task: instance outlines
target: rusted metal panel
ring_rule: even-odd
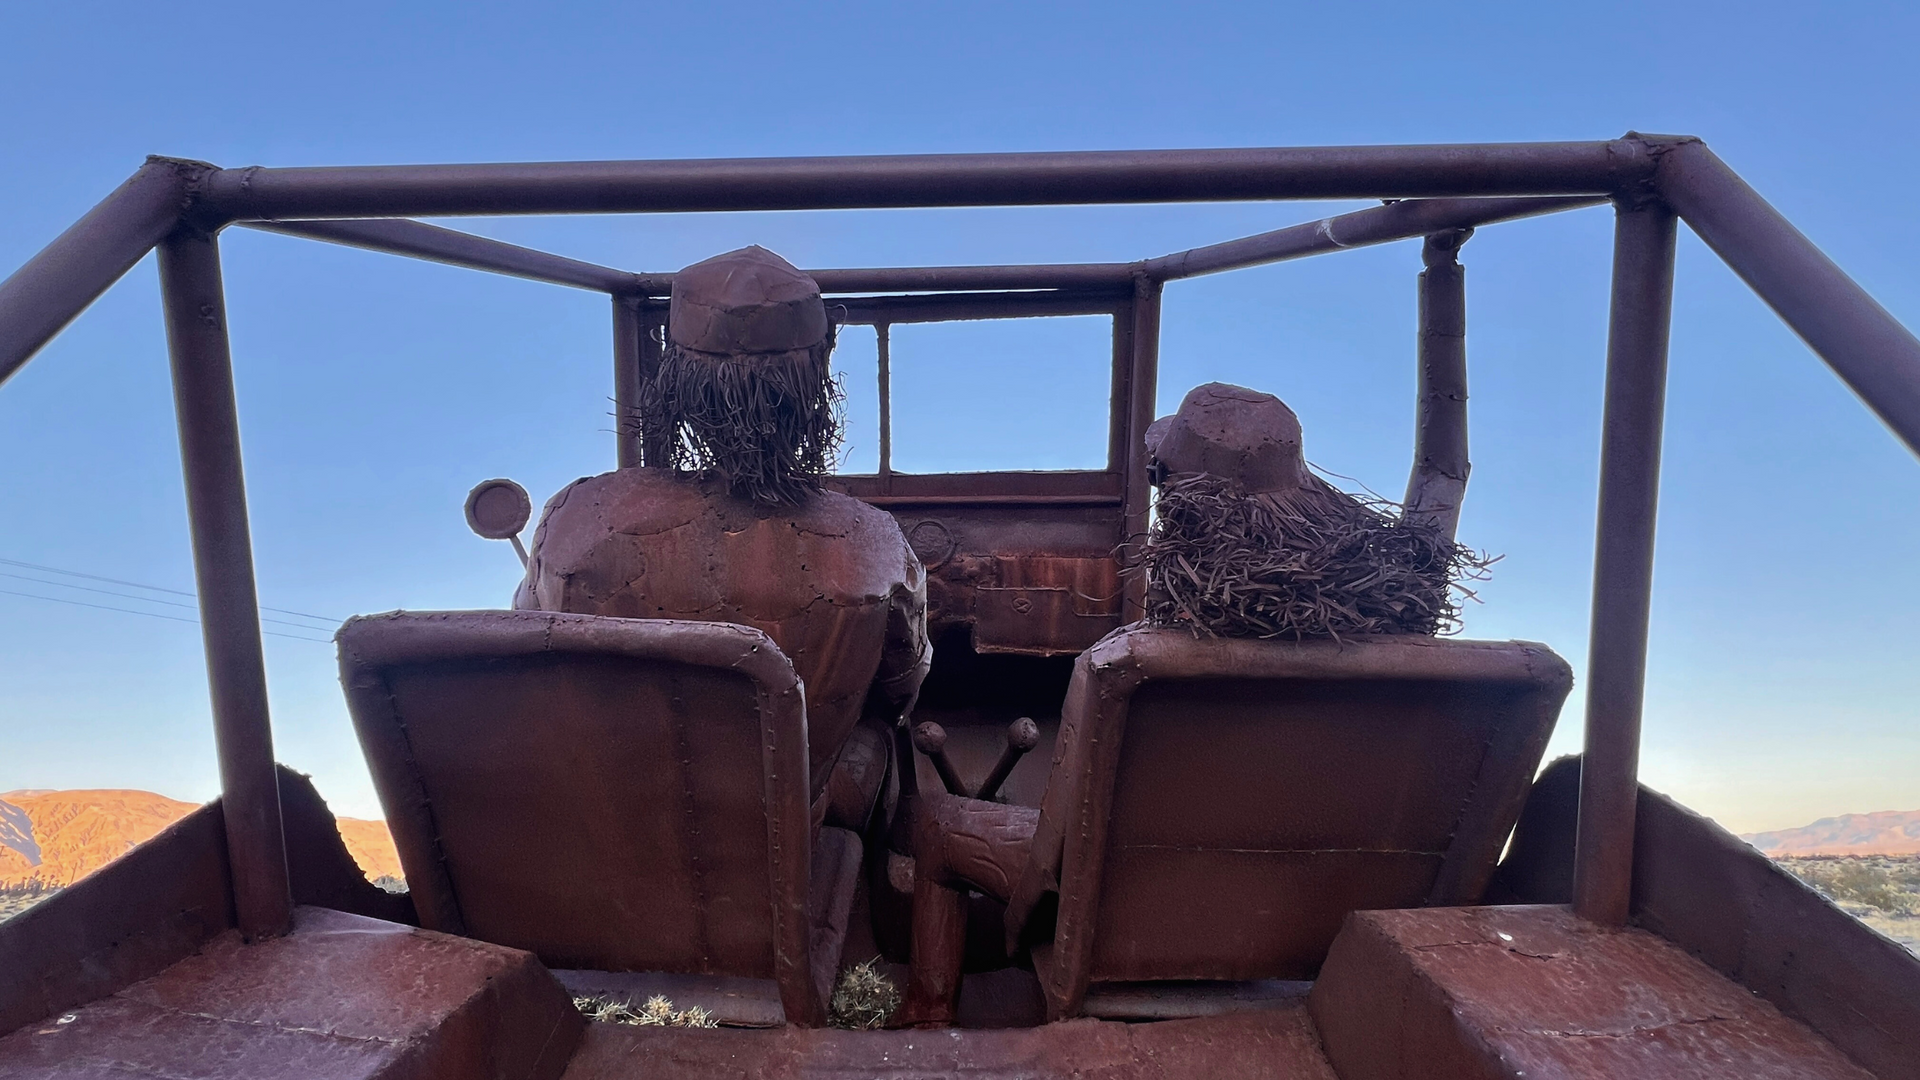
[[[117,991],[185,957],[210,938],[235,926],[220,800],[216,799],[87,877],[0,926],[0,1034]],[[284,809],[292,890],[297,903],[315,904],[396,922],[414,922],[409,897],[390,894],[368,882],[346,849],[331,813],[306,777],[279,766],[279,785]]]
[[[1344,914],[1354,908],[1420,903],[1453,860],[1483,864],[1453,872],[1464,884],[1485,882],[1572,680],[1569,668],[1542,645],[1409,638],[1295,644],[1237,639],[1199,640],[1181,631],[1135,629],[1110,637],[1080,657],[1068,697],[1032,853],[1007,909],[1008,931],[1046,937],[1045,928],[1026,925],[1050,892],[1059,897],[1050,945],[1034,952],[1053,1018],[1075,1015],[1094,980],[1309,978]]]
[[[1121,623],[1121,612],[1112,602],[1119,590],[1118,500],[1111,492],[1117,477],[1099,474],[1024,474],[1028,478],[1051,477],[1053,491],[1001,497],[968,496],[959,484],[928,485],[935,492],[870,499],[893,514],[916,557],[927,568],[928,632],[936,637],[949,627],[971,626],[976,651],[1054,655],[1075,653]],[[904,481],[950,479],[893,475],[897,487]],[[1075,485],[1087,493],[1066,494]]]
[[[238,925],[247,937],[270,937],[285,931],[291,916],[291,899],[275,764],[219,256],[214,235],[185,226],[160,243],[159,262],[193,552]]]
[[[989,584],[984,581],[973,586],[974,646],[980,652],[1009,652],[1048,655],[1078,653],[1121,625],[1121,579],[1117,560],[1110,557],[1079,558],[1044,555],[993,556]]]
[[[1642,786],[1639,790],[1634,851],[1633,914],[1634,922],[1671,940],[1810,1027],[1884,1080],[1920,1080],[1920,959],[1858,921],[1717,824]],[[1509,853],[1487,898],[1490,903],[1565,903],[1570,899],[1580,767],[1579,757],[1566,757],[1545,769],[1530,792]]]
[[[1364,911],[1349,917],[1309,998],[1310,1007],[1330,1060],[1344,1080],[1412,1080],[1428,1078],[1687,1078],[1720,1077],[1735,1080],[1872,1080],[1865,1071],[1825,1040],[1668,942],[1643,930],[1598,927],[1557,906]]]
[[[176,962],[213,937],[235,925],[222,814],[216,802],[193,812],[116,860],[15,917],[0,922],[0,1035],[117,991]]]
[[[838,966],[837,943],[823,940],[813,916],[833,906],[807,902],[817,844],[810,837],[807,713],[794,667],[766,634],[730,623],[619,619],[547,612],[406,613],[351,620],[339,633],[343,685],[424,926],[534,951],[556,967],[657,970],[775,979],[791,1023],[825,1023],[825,990]],[[816,952],[831,943],[835,955],[816,966]],[[500,790],[515,790],[516,805],[500,804]],[[549,826],[558,819],[571,823],[563,835]]]
[[[316,906],[406,925],[419,924],[410,896],[404,892],[392,893],[370,882],[347,848],[335,818],[308,777],[282,765],[277,768],[294,904]]]
[[[1617,213],[1591,627],[1587,680],[1585,758],[1573,906],[1580,915],[1607,925],[1623,925],[1629,909],[1635,801],[1654,553],[1654,542],[1674,270],[1675,220],[1671,211],[1656,200],[1622,203]]]
[[[530,954],[319,908],[301,907],[287,937],[248,946],[230,933],[164,971],[104,999],[74,1009],[57,1021],[23,1029],[0,1041],[0,1074],[67,1078],[194,1077],[218,1078],[299,1077],[323,1080],[556,1080],[566,1068],[586,1025],[560,984]]]

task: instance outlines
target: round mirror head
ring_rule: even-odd
[[[466,519],[471,529],[482,538],[501,540],[514,538],[526,527],[531,515],[531,501],[524,488],[509,479],[491,479],[476,485],[468,495],[465,506]]]

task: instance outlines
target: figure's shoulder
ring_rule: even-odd
[[[629,467],[579,479],[556,495],[554,500],[586,499],[605,504],[624,503],[670,506],[677,505],[693,506],[707,501],[699,484],[666,469],[638,467]]]
[[[698,489],[662,469],[633,468],[617,470],[579,479],[561,489],[547,503],[542,513],[540,534],[544,537],[556,532],[569,533],[581,530],[596,533],[609,528],[619,531],[635,531],[637,526],[653,525],[663,529],[691,523],[707,512],[707,505]]]
[[[793,517],[804,528],[847,535],[862,535],[878,540],[894,540],[904,548],[906,541],[892,514],[852,496],[826,488],[810,496]]]

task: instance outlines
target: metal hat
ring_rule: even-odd
[[[1295,414],[1276,396],[1229,384],[1209,383],[1189,391],[1175,415],[1158,420],[1145,432],[1148,452],[1171,474],[1208,474],[1234,480],[1250,493],[1294,489],[1307,482],[1309,475],[1302,456],[1301,429]]]
[[[680,271],[673,280],[669,312],[669,336],[674,343],[686,349],[715,354],[783,353],[811,348],[828,339],[829,323],[818,283],[779,256],[759,246],[750,246],[693,264]]]

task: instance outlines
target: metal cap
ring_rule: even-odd
[[[676,345],[696,351],[719,354],[783,353],[811,348],[828,338],[829,322],[819,288],[813,279],[767,249],[753,245],[690,265],[674,276],[669,311],[669,336]]]

